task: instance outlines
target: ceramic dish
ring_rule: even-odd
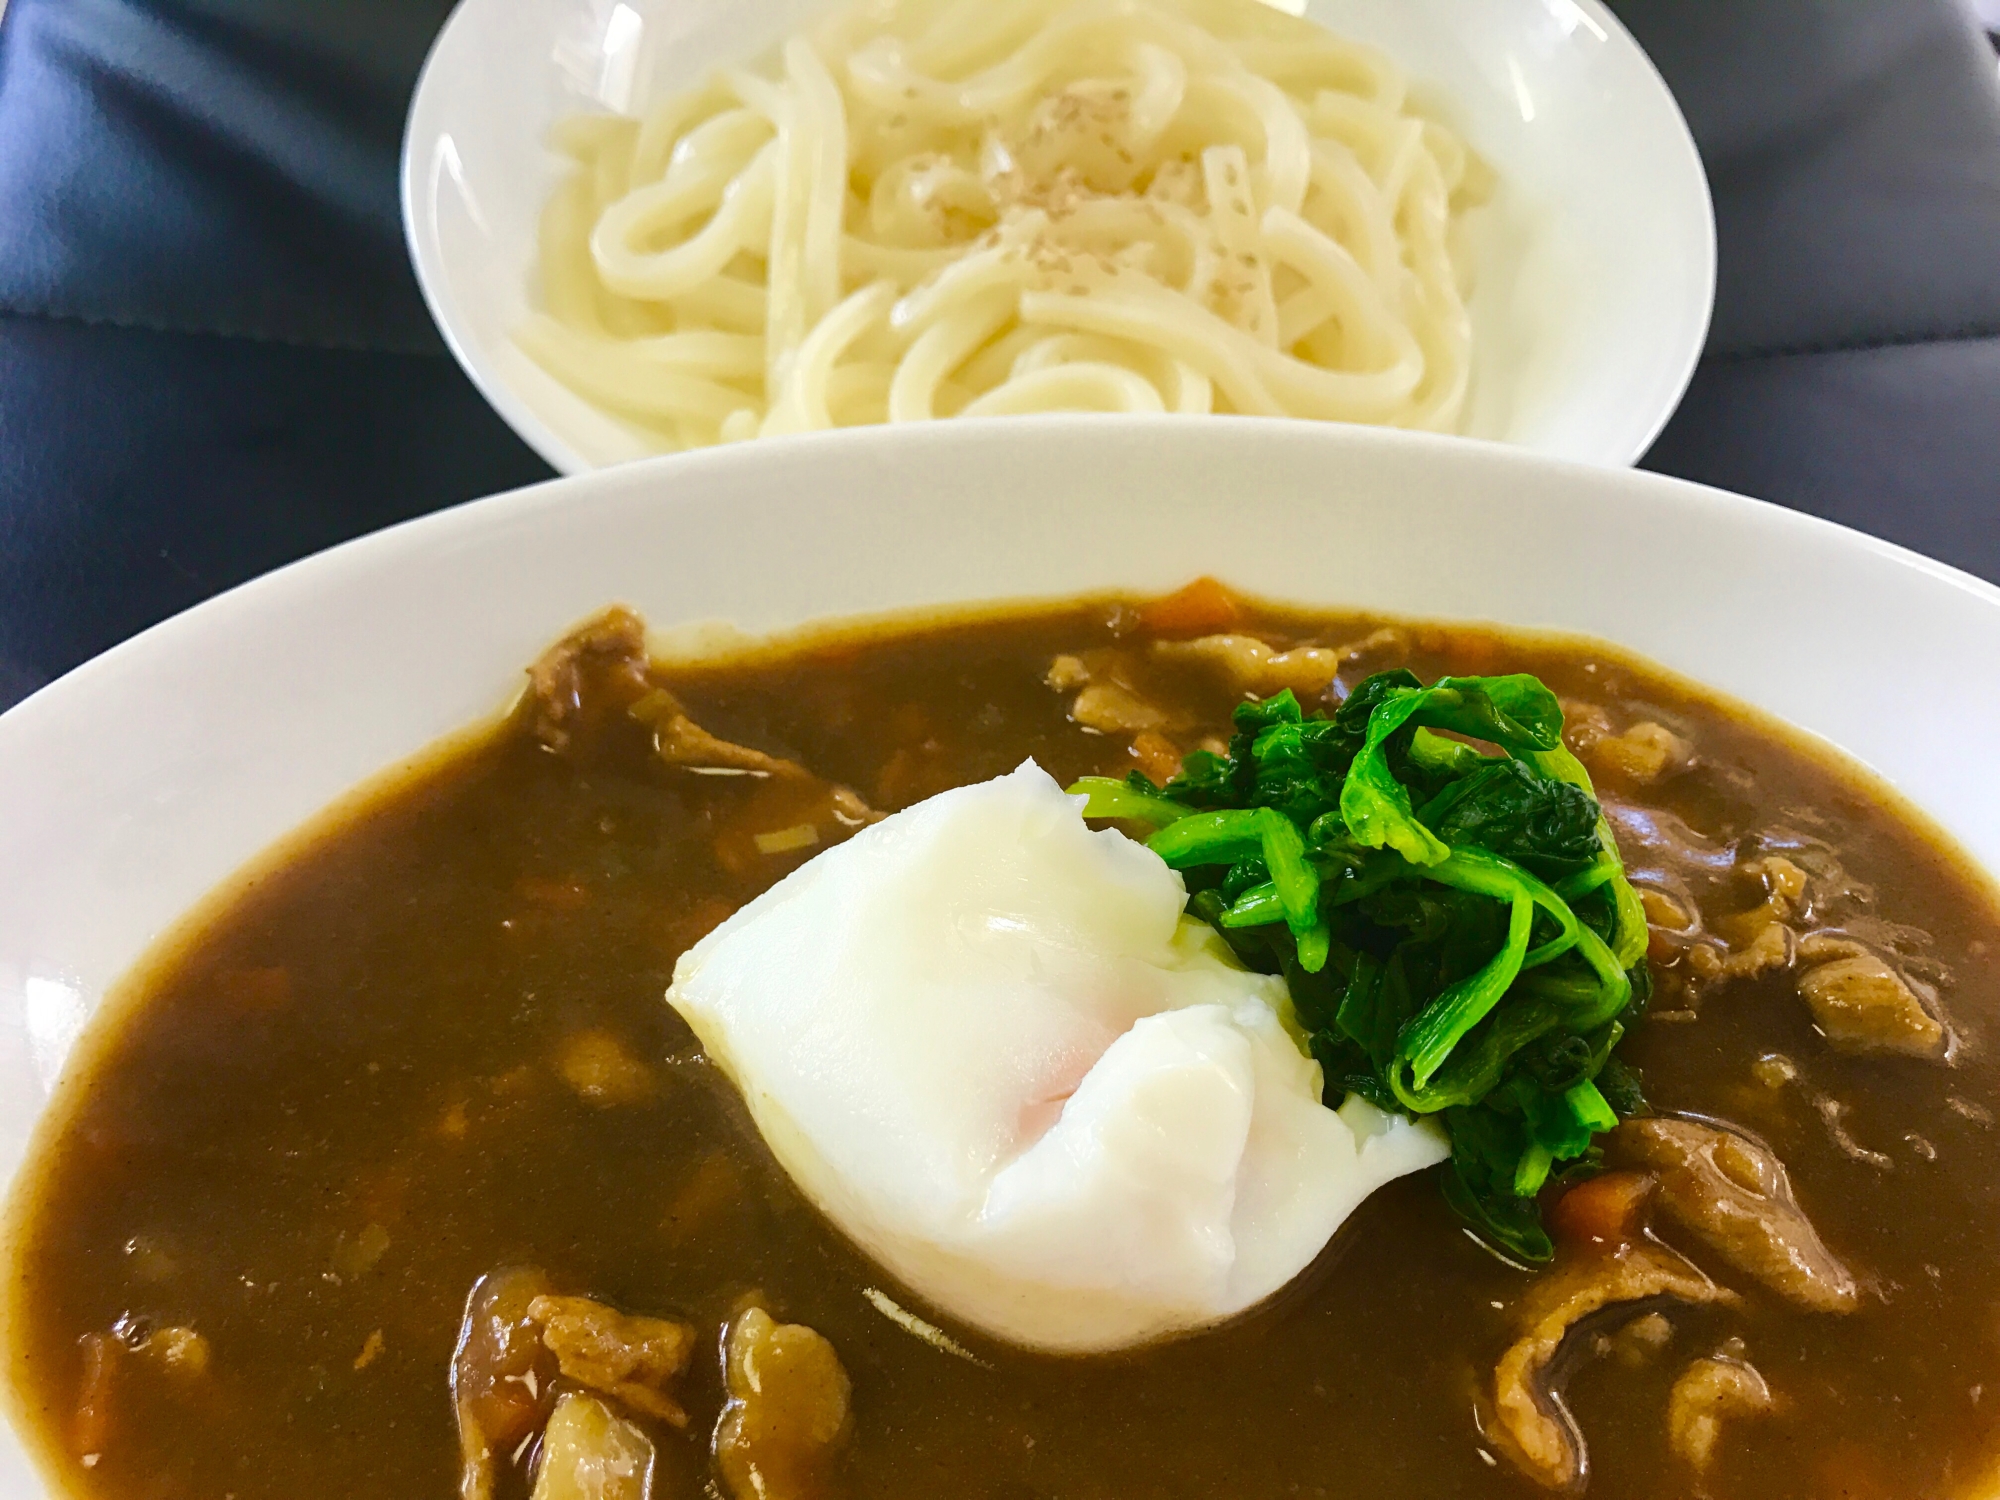
[[[1678,402],[1704,341],[1714,290],[1714,231],[1707,186],[1684,120],[1644,53],[1599,0],[1310,0],[1303,13],[1345,35],[1381,46],[1427,86],[1426,95],[1496,168],[1503,188],[1479,217],[1479,285],[1471,304],[1477,350],[1467,433],[1591,463],[1628,464],[1644,452]],[[699,78],[712,64],[752,60],[817,7],[818,0],[764,0],[756,6],[709,0],[462,0],[434,46],[413,101],[404,145],[402,195],[408,243],[425,296],[451,350],[502,416],[558,470],[572,473],[640,456],[638,440],[531,363],[509,337],[531,309],[536,222],[564,164],[544,144],[554,120],[585,111],[641,112],[648,101]]]
[[[828,618],[962,602],[1169,588],[1202,571],[1277,600],[1581,632],[1621,644],[1815,732],[1869,764],[1941,821],[1988,869],[2000,867],[2000,817],[1983,762],[1962,749],[2000,734],[2000,699],[1981,687],[2000,648],[2000,590],[1886,544],[1772,506],[1644,473],[1603,471],[1498,448],[1291,422],[1156,425],[1140,419],[1027,418],[752,444],[555,482],[448,511],[342,546],[219,597],[109,652],[0,717],[0,1173],[14,1174],[69,1047],[104,995],[156,938],[247,860],[373,776],[503,707],[518,689],[521,665],[571,623],[616,599],[640,608],[657,627],[719,619],[758,633]],[[43,1494],[22,1450],[0,1431],[0,1500]],[[1140,505],[1158,524],[1133,526]]]

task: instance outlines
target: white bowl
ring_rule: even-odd
[[[1683,119],[1645,54],[1599,0],[1303,0],[1307,16],[1391,52],[1498,171],[1502,189],[1480,217],[1479,283],[1471,303],[1477,351],[1467,433],[1588,462],[1627,465],[1644,453],[1677,404],[1703,347],[1715,285],[1714,228],[1706,181]],[[404,145],[402,192],[406,231],[419,282],[449,346],[488,400],[555,468],[569,474],[640,456],[638,440],[522,355],[510,336],[528,314],[537,217],[565,166],[543,143],[553,120],[580,112],[640,112],[649,101],[696,80],[714,63],[751,61],[827,0],[460,0],[426,62],[411,109]]]
[[[818,619],[955,602],[1173,587],[1204,571],[1278,600],[1582,632],[1627,646],[1824,736],[1876,769],[1939,819],[1987,868],[2000,868],[2000,808],[1980,746],[2000,740],[2000,589],[1882,542],[1787,510],[1658,476],[1569,465],[1498,447],[1295,422],[1162,425],[1139,418],[1043,418],[771,440],[566,479],[447,511],[348,544],[236,589],[129,641],[0,716],[0,1178],[12,1178],[72,1040],[108,990],[160,934],[246,861],[365,780],[507,704],[539,649],[609,601],[632,603],[658,627],[721,618],[758,633]],[[0,1431],[0,1500],[41,1495],[21,1448]]]

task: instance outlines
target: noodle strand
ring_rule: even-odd
[[[540,310],[515,334],[520,347],[558,379],[656,447],[688,446],[836,426],[1059,410],[1257,414],[1453,430],[1465,411],[1473,356],[1462,221],[1490,189],[1491,172],[1449,128],[1409,107],[1409,81],[1389,58],[1251,0],[853,0],[782,46],[771,71],[733,66],[631,118],[598,115],[561,121],[550,141],[576,164],[540,220]]]

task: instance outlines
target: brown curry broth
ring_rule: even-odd
[[[737,905],[806,856],[774,856],[743,876],[719,867],[712,847],[746,783],[662,769],[631,727],[601,733],[572,761],[551,756],[510,726],[402,784],[274,869],[157,967],[49,1131],[24,1197],[12,1283],[16,1387],[49,1450],[66,1454],[83,1337],[130,1313],[200,1329],[214,1351],[208,1375],[186,1383],[128,1366],[96,1467],[57,1459],[78,1493],[116,1497],[210,1497],[449,1496],[456,1483],[446,1372],[465,1289],[501,1263],[539,1263],[571,1288],[713,1325],[747,1287],[831,1337],[853,1377],[858,1426],[847,1469],[852,1494],[1093,1497],[1319,1495],[1438,1499],[1532,1491],[1480,1453],[1472,1402],[1526,1281],[1470,1242],[1426,1175],[1396,1183],[1363,1206],[1302,1285],[1231,1328],[1121,1357],[1074,1362],[1027,1356],[969,1336],[990,1370],[933,1351],[878,1315],[859,1294],[883,1278],[800,1199],[662,997],[676,956],[722,900]],[[1731,1437],[1707,1488],[1715,1497],[1926,1496],[1954,1488],[1994,1446],[1988,1414],[2000,1400],[2000,1188],[1990,1127],[1946,1107],[1946,1095],[2000,1105],[1981,1036],[1999,933],[1986,889],[1921,829],[1817,755],[1599,649],[1485,632],[1416,629],[1409,664],[1421,673],[1526,669],[1623,717],[1663,715],[1696,739],[1703,765],[1647,799],[1719,837],[1813,817],[1891,916],[1931,931],[1964,1045],[1955,1069],[1832,1055],[1784,977],[1713,992],[1698,1022],[1641,1024],[1627,1046],[1658,1105],[1739,1118],[1774,1141],[1828,1242],[1889,1293],[1849,1319],[1793,1312],[1695,1251],[1750,1300],[1747,1314],[1684,1315],[1667,1359],[1638,1373],[1604,1360],[1580,1368],[1570,1395],[1591,1447],[1593,1497],[1682,1497],[1689,1482],[1665,1449],[1664,1390],[1683,1362],[1740,1333],[1784,1409]],[[1112,642],[1111,609],[1088,606],[813,644],[791,654],[667,675],[696,718],[716,733],[789,754],[888,807],[1010,769],[1031,754],[1060,779],[1119,766],[1123,743],[1083,733],[1041,679],[1052,653]],[[562,1039],[591,1026],[613,1031],[660,1076],[652,1102],[600,1110],[577,1100],[551,1065]],[[1806,1095],[1815,1088],[1853,1103],[1848,1130],[1895,1161],[1882,1172],[1839,1153]],[[1207,671],[1188,668],[1148,684],[1223,726],[1232,696]],[[1358,639],[1376,622],[1266,611],[1254,623],[1273,638]],[[703,1462],[695,1441],[664,1436],[660,1496],[696,1495]],[[1750,1063],[1772,1049],[1797,1059],[1805,1077],[1779,1092],[1751,1083]],[[686,1391],[700,1434],[721,1400],[712,1360]],[[352,1248],[372,1223],[390,1239],[366,1270]],[[381,1355],[355,1368],[375,1329]]]

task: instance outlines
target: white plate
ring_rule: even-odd
[[[12,1178],[69,1044],[107,990],[159,934],[244,862],[364,780],[503,706],[520,687],[523,666],[568,626],[613,600],[634,604],[657,626],[719,618],[761,632],[828,617],[962,601],[1173,587],[1204,571],[1279,600],[1578,631],[1620,643],[1823,735],[1879,770],[1942,821],[1987,868],[2000,868],[2000,809],[1980,747],[2000,740],[2000,590],[1910,553],[1806,516],[1658,476],[1569,465],[1498,447],[1287,421],[1168,426],[1107,416],[872,430],[737,446],[558,481],[451,510],[347,544],[223,595],[120,646],[0,716],[0,1178]],[[40,1495],[23,1453],[0,1431],[0,1500]]]
[[[1380,45],[1400,61],[1499,173],[1502,189],[1481,216],[1479,282],[1471,304],[1477,348],[1468,432],[1583,461],[1625,465],[1639,458],[1675,408],[1703,347],[1715,285],[1714,229],[1706,181],[1683,119],[1647,57],[1599,0],[1307,0],[1304,13],[1343,34]],[[715,63],[752,60],[826,0],[460,0],[427,60],[412,106],[404,146],[402,194],[407,239],[425,297],[452,351],[499,413],[558,470],[573,473],[637,456],[637,440],[526,359],[509,336],[528,314],[536,221],[564,166],[543,144],[554,119],[585,111],[639,112],[660,94],[693,82]]]

